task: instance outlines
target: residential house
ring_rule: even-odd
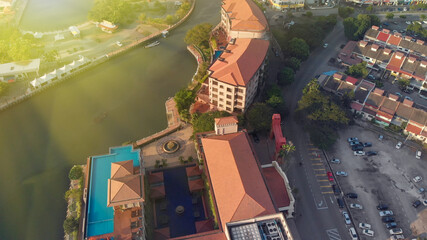
[[[415,139],[420,140],[425,142],[426,140],[425,136],[421,134],[425,128],[425,126],[427,122],[427,113],[423,110],[414,108],[410,117],[407,125],[404,131],[407,135],[408,134],[410,139]]]
[[[399,104],[398,100],[400,100],[398,96],[393,94],[389,94],[389,96],[384,98],[381,104],[378,109],[377,113],[376,114],[376,122],[385,126],[389,126],[391,122]]]
[[[368,97],[365,102],[365,104],[362,110],[362,116],[367,119],[370,120],[374,118],[376,118],[377,112],[382,103],[384,98],[383,93],[384,95],[384,90],[377,88],[376,88]]]
[[[403,124],[407,124],[411,116],[413,109],[413,102],[409,100],[405,99],[404,100],[401,104],[399,104],[397,108],[394,116],[391,123],[397,126],[403,126]]]

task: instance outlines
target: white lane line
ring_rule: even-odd
[[[336,228],[332,229],[326,230],[326,232],[330,240],[341,240],[338,230]]]

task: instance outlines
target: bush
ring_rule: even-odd
[[[354,8],[350,7],[339,7],[338,9],[338,13],[340,17],[345,18],[349,17],[353,12],[354,14]]]
[[[282,86],[289,85],[293,83],[295,75],[293,69],[288,67],[286,67],[280,72],[279,76],[280,76],[278,80],[278,84]]]
[[[69,179],[71,180],[75,180],[80,179],[83,175],[83,170],[81,166],[76,165],[72,167],[69,173]]]
[[[78,230],[79,224],[79,220],[73,217],[67,217],[64,222],[63,225],[63,226],[65,233],[69,234],[73,233],[73,232]]]
[[[271,107],[264,103],[255,103],[248,111],[246,115],[246,118],[250,126],[256,131],[268,131],[270,128],[271,122],[271,118],[273,113],[273,109]]]
[[[231,115],[227,112],[223,111],[217,111],[213,112],[209,112],[201,114],[197,113],[193,114],[192,119],[193,129],[194,133],[203,132],[213,131],[214,129],[214,119],[216,118],[229,116]]]

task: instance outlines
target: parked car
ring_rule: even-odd
[[[425,189],[423,188],[419,188],[418,191],[420,194],[424,193],[425,191]]]
[[[366,229],[362,231],[362,234],[372,237],[374,236],[374,231],[367,229]]]
[[[416,158],[419,159],[421,158],[421,152],[419,149],[416,153]]]
[[[324,43],[323,48],[327,48],[328,47],[328,43]]]
[[[337,171],[336,174],[338,176],[342,176],[347,177],[348,175],[348,173],[344,171]]]
[[[351,147],[352,146],[353,148],[353,146],[357,146],[361,144],[360,143],[359,141],[353,141],[349,143]]]
[[[375,76],[371,74],[370,75],[369,73],[368,78],[372,80],[376,80]]]
[[[394,222],[395,220],[395,218],[391,216],[385,216],[387,217],[383,217],[382,220],[382,221],[386,223],[390,222]]]
[[[342,199],[341,198],[337,198],[337,202],[339,206],[339,208],[343,208],[344,207],[344,203]]]
[[[395,92],[395,95],[399,96],[400,98],[403,97],[401,93],[397,92]]]
[[[416,176],[412,179],[413,181],[413,182],[417,183],[421,181],[422,179],[422,177],[420,176]]]
[[[331,160],[331,163],[340,164],[340,160],[339,159],[335,159],[335,158]]]
[[[381,141],[382,141],[384,137],[382,136],[384,135],[379,135],[378,139]]]
[[[415,200],[417,201],[414,201],[412,205],[414,208],[418,208],[421,204],[421,201],[419,200]]]
[[[355,193],[347,193],[345,196],[349,198],[357,199],[358,197],[359,196]]]
[[[405,99],[412,101],[414,100],[410,97],[408,96],[407,96],[405,96]]]
[[[396,149],[400,149],[402,146],[402,142],[399,141],[396,145]]]
[[[349,142],[358,141],[358,138],[356,137],[351,137],[353,138],[348,138],[347,141]]]
[[[332,172],[327,172],[327,174],[328,180],[332,182],[333,181],[334,181],[333,175]]]
[[[422,202],[424,206],[427,206],[427,200],[423,200]]]
[[[403,230],[400,228],[394,228],[396,229],[392,229],[389,231],[391,235],[394,235],[403,234]]]
[[[423,23],[426,24],[427,24],[427,20],[423,20]]]
[[[351,205],[350,203],[350,208],[355,209],[357,209],[362,210],[363,208],[360,204],[356,204],[352,203]]]
[[[352,151],[362,151],[363,150],[363,146],[361,145],[354,145],[356,146],[352,146]]]
[[[357,234],[354,228],[355,227],[351,227],[350,229],[349,227],[349,231],[351,238],[351,240],[357,240],[358,239]]]
[[[351,221],[347,212],[345,211],[342,212],[342,213],[345,219],[345,223],[348,225],[351,224]]]
[[[334,184],[332,186],[333,191],[335,195],[339,195],[341,192],[338,186]]]
[[[411,24],[411,21],[406,21],[405,23],[409,25]]]
[[[384,204],[381,204],[377,205],[376,209],[377,207],[377,210],[387,210],[388,209],[388,205]]]
[[[393,214],[394,213],[390,210],[385,210],[387,211],[380,211],[379,213],[380,217],[388,216],[392,216]]]
[[[371,225],[366,223],[359,223],[359,228],[364,229],[371,229]]]
[[[363,147],[372,147],[372,143],[370,142],[365,142],[364,144],[363,142]]]
[[[357,156],[361,156],[365,155],[365,152],[363,151],[354,151],[354,155]]]
[[[387,230],[388,229],[396,228],[397,227],[397,223],[395,222],[390,222],[392,223],[387,223],[386,226]]]
[[[373,156],[379,154],[375,151],[368,151],[367,153],[366,151],[366,156]]]
[[[393,240],[399,240],[404,239],[406,238],[402,235],[393,235],[393,237],[392,235],[390,239]]]

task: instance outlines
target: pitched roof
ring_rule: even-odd
[[[219,126],[229,125],[230,124],[234,124],[238,123],[238,120],[236,116],[230,116],[226,117],[218,118],[213,119],[215,120],[215,124]]]
[[[393,54],[393,55],[388,65],[387,64],[387,69],[394,71],[399,71],[401,67],[403,62],[405,59],[404,53],[397,51]]]
[[[217,135],[201,139],[205,157],[206,164],[211,182],[214,195],[222,226],[225,230],[225,224],[231,221],[235,221],[247,219],[267,214],[275,213],[275,209],[265,184],[252,149],[245,131],[224,135]]]
[[[355,78],[350,76],[346,76],[348,77],[344,80],[354,85],[356,85],[356,84],[358,81],[359,80]]]
[[[388,44],[398,46],[401,40],[402,40],[401,37],[393,35],[390,35],[390,36],[387,42]]]
[[[388,42],[387,41],[390,36],[391,35],[383,32],[380,32],[377,37],[377,40],[384,42]]]
[[[357,111],[361,111],[363,107],[363,105],[357,102],[351,102],[350,107],[355,110]]]
[[[427,120],[427,112],[424,112],[426,111],[419,109],[415,109],[414,107],[414,112],[413,110],[412,114],[410,118],[410,121],[414,122],[421,125],[425,125],[425,124]]]
[[[224,0],[222,6],[226,13],[227,12],[231,21],[231,30],[242,31],[266,31],[268,28],[268,24],[266,19],[263,13],[259,7],[251,0]]]
[[[389,114],[394,115],[399,104],[399,102],[391,99],[389,98],[384,98],[384,100],[380,108],[380,110],[384,112]]]
[[[143,177],[139,174],[137,175],[129,175],[124,177],[111,179],[108,180],[108,198],[107,205],[108,207],[143,201],[143,192],[142,188],[143,184],[142,185]]]
[[[408,124],[405,130],[414,134],[419,135],[421,133],[422,129],[422,128],[416,126],[411,124]]]
[[[402,105],[400,103],[396,111],[396,115],[401,118],[408,120],[410,117],[412,113],[413,109],[412,107],[405,104],[405,100]]]
[[[268,50],[269,44],[268,40],[254,39],[243,39],[237,38],[234,44],[228,44],[226,50],[221,55],[221,60],[216,60],[208,70],[213,72],[209,76],[223,82],[236,86],[246,86],[256,72],[262,64],[266,56]],[[228,49],[231,52],[227,52]]]
[[[111,164],[111,178],[118,178],[133,174],[133,160],[129,160],[125,161],[115,162]]]

